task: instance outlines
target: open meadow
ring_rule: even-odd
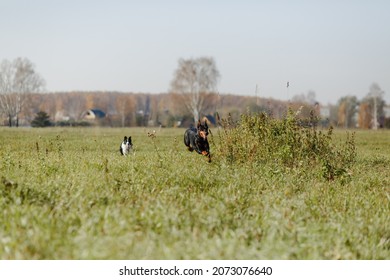
[[[327,180],[313,167],[298,168],[265,164],[260,161],[230,162],[220,152],[224,148],[217,128],[211,128],[210,142],[212,162],[208,163],[205,157],[188,151],[183,143],[184,128],[148,128],[12,128],[0,127],[0,259],[7,259],[390,259],[390,131],[356,131],[356,160],[342,177]],[[120,156],[119,145],[125,135],[133,137],[134,151],[128,156]],[[346,131],[336,130],[333,136],[333,142],[344,142]]]

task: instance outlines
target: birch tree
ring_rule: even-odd
[[[14,120],[17,127],[19,124],[19,115],[26,104],[29,94],[38,92],[42,90],[44,85],[44,79],[35,71],[34,66],[27,58],[16,58],[11,62],[7,60],[2,60],[0,67],[0,112],[6,116],[8,120],[8,125],[12,126]]]
[[[201,57],[194,59],[180,59],[178,62],[178,67],[174,73],[174,77],[171,83],[171,92],[178,95],[180,104],[185,105],[186,110],[193,115],[195,124],[200,119],[200,115],[206,107],[212,105],[206,103],[207,95],[215,92],[220,75],[213,58],[209,57]]]
[[[369,89],[369,92],[366,97],[367,102],[371,103],[372,105],[372,125],[373,129],[378,129],[379,120],[379,116],[383,116],[384,99],[383,101],[384,92],[377,83],[372,83]]]

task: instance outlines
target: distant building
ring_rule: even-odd
[[[82,113],[81,118],[82,119],[87,120],[91,120],[91,121],[95,120],[104,119],[106,117],[106,113],[99,109],[91,109]]]
[[[210,124],[212,125],[216,125],[216,120],[214,116],[209,114],[210,115],[206,115],[205,118],[206,119],[207,119],[209,126]]]
[[[65,115],[64,111],[57,111],[55,115],[54,120],[55,122],[62,121],[70,121],[71,119],[69,115]]]
[[[330,107],[328,106],[320,106],[320,117],[324,119],[329,119],[330,117]]]

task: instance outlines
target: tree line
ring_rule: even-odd
[[[194,123],[194,117],[191,111],[183,104],[182,97],[175,93],[166,93],[156,94],[113,92],[108,91],[96,92],[75,92],[40,93],[30,94],[29,99],[29,106],[26,106],[20,118],[25,121],[20,125],[29,125],[38,112],[46,112],[53,124],[60,125],[82,125],[85,120],[84,116],[84,112],[89,109],[98,109],[102,111],[107,115],[103,118],[90,121],[93,124],[105,126],[121,127],[144,126],[160,126],[169,127],[180,126],[187,127]],[[243,96],[227,94],[219,95],[216,93],[211,93],[202,97],[207,106],[203,106],[198,116],[199,118],[208,117],[210,122],[216,122],[217,114],[222,117],[227,117],[229,114],[233,119],[238,119],[240,115],[248,111],[255,112],[266,111],[281,117],[286,111],[287,103],[282,101],[269,99],[261,99],[261,105],[255,105],[260,102],[254,97]]]
[[[50,120],[50,124],[59,125],[100,125],[118,127],[143,126],[182,126],[186,127],[196,122],[199,118],[208,117],[210,122],[215,123],[219,117],[229,117],[237,120],[241,114],[248,112],[264,112],[276,118],[284,117],[289,107],[299,111],[302,118],[309,118],[314,112],[316,116],[322,117],[321,123],[325,126],[330,125],[346,128],[372,128],[385,127],[390,128],[390,118],[386,118],[385,109],[384,93],[378,84],[373,83],[370,87],[366,97],[360,100],[355,96],[342,96],[335,105],[322,105],[316,102],[315,91],[310,91],[306,94],[295,95],[289,102],[266,98],[225,94],[219,94],[216,87],[221,76],[212,57],[201,57],[193,59],[179,59],[177,68],[174,73],[168,93],[157,94],[114,92],[107,91],[101,92],[65,92],[43,93],[45,83],[44,79],[36,72],[35,67],[27,58],[18,58],[12,61],[2,60],[0,67],[0,124],[8,126],[28,126],[46,122],[33,121],[37,116],[44,117]],[[91,109],[99,109],[105,113],[105,117],[91,120],[85,120],[85,112]],[[325,107],[328,113],[324,115],[322,112]]]

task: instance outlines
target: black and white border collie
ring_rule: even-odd
[[[131,136],[127,137],[128,136],[124,136],[124,139],[120,146],[119,150],[121,154],[126,156],[127,155],[129,154],[131,149],[132,149],[132,141]]]

